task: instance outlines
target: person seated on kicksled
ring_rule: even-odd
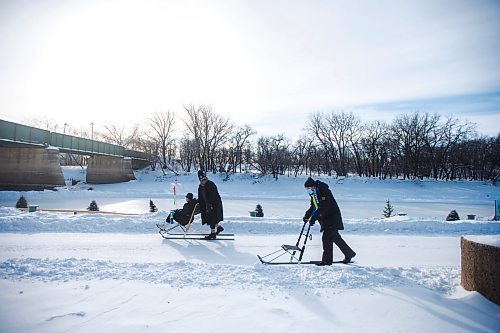
[[[188,224],[193,214],[193,210],[195,209],[197,203],[197,199],[193,197],[193,193],[187,193],[185,197],[186,198],[186,202],[181,209],[172,210],[168,216],[166,220],[167,223],[173,223],[174,220],[183,226]],[[199,212],[194,211],[194,214],[198,214]]]

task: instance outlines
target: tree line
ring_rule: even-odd
[[[345,177],[352,173],[364,177],[412,179],[475,180],[498,182],[500,175],[500,134],[495,137],[489,137],[476,133],[476,124],[451,117],[444,118],[439,115],[419,112],[398,115],[392,122],[373,121],[365,123],[351,112],[317,112],[309,116],[306,128],[300,137],[293,142],[282,134],[256,137],[256,132],[249,125],[237,126],[228,118],[217,113],[209,106],[192,106],[184,106],[185,117],[178,119],[172,111],[154,113],[141,125],[135,125],[130,129],[107,124],[103,132],[93,132],[94,138],[150,154],[152,167],[176,173],[187,172],[199,168],[216,173],[221,172],[227,175],[253,170],[262,175],[272,175],[276,180],[279,176],[322,175]],[[86,137],[84,131],[75,134]]]

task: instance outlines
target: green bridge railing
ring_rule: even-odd
[[[122,146],[74,136],[58,133],[7,121],[0,119],[0,140],[7,140],[19,143],[26,143],[47,146],[51,146],[58,147],[63,152],[86,154],[110,155],[128,157],[135,159],[148,160],[150,156],[146,153],[127,149]]]

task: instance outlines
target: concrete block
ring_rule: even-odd
[[[466,290],[479,292],[488,299],[496,304],[500,305],[500,247],[477,243],[461,237],[461,284]]]

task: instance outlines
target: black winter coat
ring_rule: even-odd
[[[316,183],[316,191],[318,199],[318,210],[313,218],[319,220],[321,227],[321,231],[329,229],[343,230],[344,228],[340,210],[338,205],[332,193],[327,184],[317,180]],[[310,208],[306,211],[304,216],[307,218],[310,218],[312,213],[315,209],[312,197],[311,196]]]
[[[173,217],[175,221],[176,221],[182,225],[187,225],[191,217],[197,201],[196,199],[191,199],[183,205],[183,208],[175,211]]]
[[[223,208],[222,201],[216,186],[211,180],[207,180],[205,185],[200,184],[198,188],[198,202],[200,206],[201,217],[202,219],[202,225],[207,224],[213,226],[223,220]]]

